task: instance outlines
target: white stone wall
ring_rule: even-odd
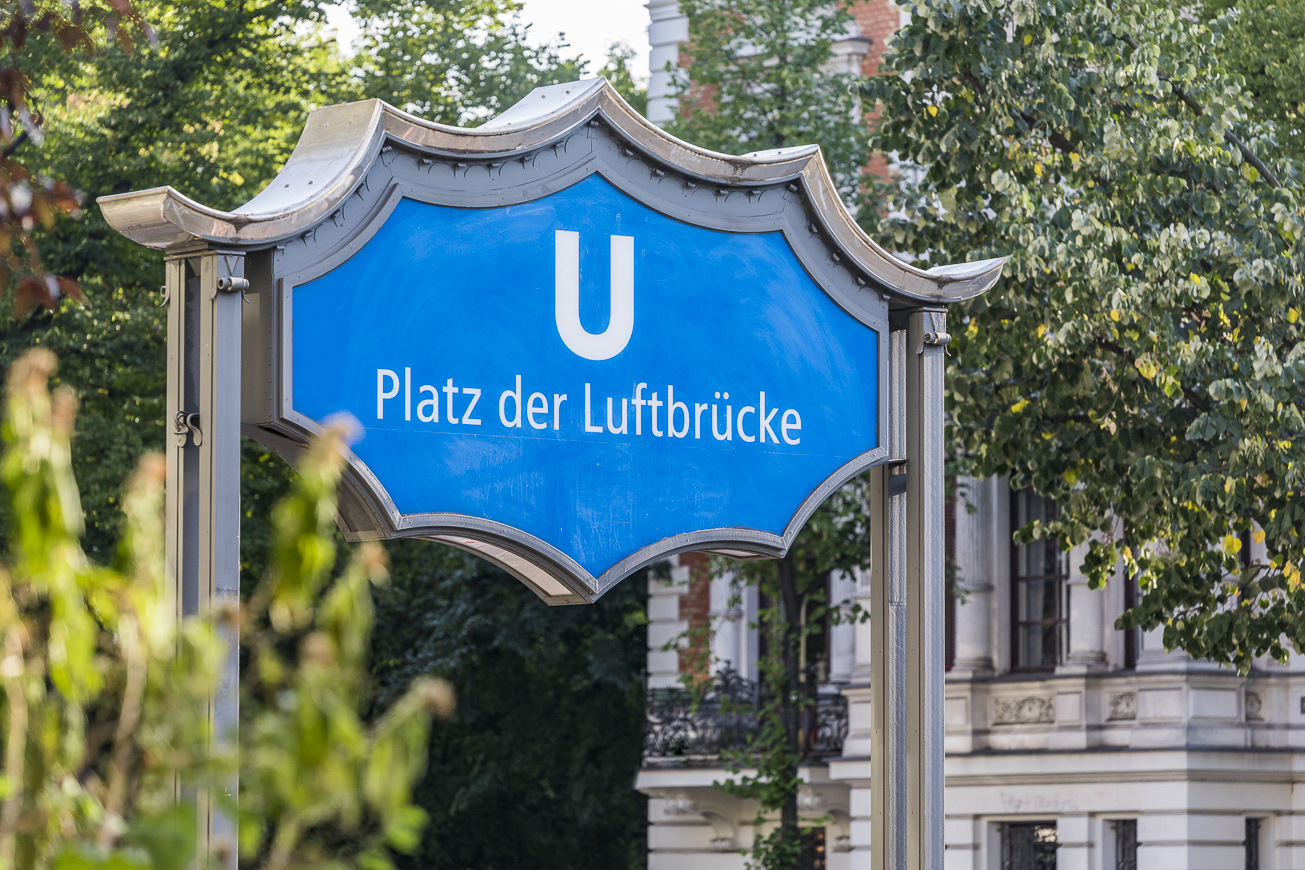
[[[675,107],[673,80],[674,71],[679,69],[679,48],[688,40],[688,20],[680,11],[677,0],[650,0],[646,5],[650,15],[649,37],[650,47],[649,66],[650,76],[648,90],[648,120],[662,127],[674,117]]]
[[[679,686],[679,655],[676,648],[666,649],[667,645],[677,641],[681,647],[689,624],[680,618],[680,599],[687,590],[690,577],[689,567],[676,564],[666,579],[651,578],[649,586],[648,619],[647,685],[649,689],[659,689]]]

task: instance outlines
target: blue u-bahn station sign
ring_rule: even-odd
[[[101,200],[112,224],[152,247],[220,244],[245,255],[241,412],[242,431],[291,459],[333,415],[350,414],[361,426],[349,456],[339,522],[351,538],[425,537],[454,544],[499,564],[552,604],[591,601],[623,577],[676,551],[703,550],[762,557],[783,555],[810,514],[837,486],[889,457],[885,434],[889,328],[894,310],[970,299],[996,281],[1000,260],[924,271],[891,257],[854,225],[814,146],[733,157],[695,149],[648,124],[601,79],[540,89],[506,114],[474,130],[430,124],[375,100],[316,110],[286,168],[260,195],[234,214],[205,209],[169,188]]]

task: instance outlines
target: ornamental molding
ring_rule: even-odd
[[[646,165],[644,171],[659,182],[707,192],[714,201],[738,198],[751,204],[775,189],[800,196],[806,203],[814,231],[827,238],[834,258],[864,284],[916,303],[945,304],[975,298],[993,285],[1000,275],[1005,258],[920,269],[894,257],[861,230],[843,203],[817,145],[808,145],[733,156],[704,149],[673,137],[634,111],[604,77],[538,88],[501,115],[474,129],[428,122],[377,99],[313,109],[290,160],[265,190],[231,213],[200,204],[168,186],[99,198],[99,203],[110,226],[142,245],[163,250],[205,243],[244,249],[267,249],[316,232],[323,224],[344,224],[341,212],[355,196],[365,200],[368,175],[377,164],[403,157],[416,160],[423,172],[498,176],[530,168],[543,157],[554,158],[573,148],[582,149],[591,129],[610,131],[626,159]]]
[[[824,811],[829,806],[825,794],[804,786],[799,789],[797,800],[797,804],[800,812],[815,814]]]
[[[1110,710],[1106,721],[1128,721],[1135,720],[1137,703],[1135,692],[1126,692],[1111,695],[1109,700]]]
[[[675,817],[689,817],[699,814],[699,808],[697,803],[691,796],[684,794],[674,794],[664,798],[663,812],[666,816]]]
[[[998,698],[994,700],[993,725],[1034,724],[1048,724],[1054,722],[1054,699],[1045,695],[1019,698]]]
[[[737,825],[723,809],[708,805],[685,792],[672,792],[661,796],[664,801],[663,814],[671,818],[690,820],[704,819],[712,828],[711,848],[716,851],[733,851],[738,848]]]

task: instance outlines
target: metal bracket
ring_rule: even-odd
[[[224,278],[218,278],[216,284],[216,291],[224,293],[239,293],[243,302],[247,304],[251,301],[247,298],[246,293],[250,287],[250,283],[248,279],[241,277],[226,277]]]
[[[201,446],[203,439],[202,432],[199,425],[199,415],[195,413],[187,414],[183,412],[178,412],[175,417],[173,434],[175,447],[184,447],[188,440],[193,440],[194,446]]]
[[[928,311],[931,330],[923,333],[922,338],[922,345],[932,347],[946,347],[950,344],[952,337],[949,333],[941,331],[936,320],[938,312]],[[923,347],[916,352],[919,353],[923,352]]]

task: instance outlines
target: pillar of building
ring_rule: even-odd
[[[1057,669],[1057,673],[1084,673],[1102,670],[1106,667],[1106,656],[1105,647],[1107,627],[1105,623],[1106,594],[1104,589],[1092,589],[1080,568],[1087,549],[1085,545],[1073,549],[1070,555],[1070,575],[1067,582],[1068,608],[1068,646],[1065,660]]]
[[[966,679],[991,675],[993,671],[993,592],[995,587],[993,550],[995,538],[991,524],[999,503],[998,487],[1003,485],[999,478],[978,479],[959,476],[956,481],[957,499],[955,514],[955,581],[958,598],[955,611],[955,657],[949,679]]]
[[[855,611],[849,608],[854,604],[857,584],[856,579],[851,573],[837,572],[830,578],[830,607],[839,617],[830,627],[830,657],[828,679],[830,683],[842,685],[850,682],[855,666]]]
[[[674,96],[673,74],[679,67],[680,46],[688,40],[688,19],[681,13],[677,0],[651,0],[646,4],[650,17],[650,23],[648,32],[650,47],[647,119],[661,127],[672,120],[675,114],[677,102]]]
[[[712,633],[712,671],[727,669],[742,673],[747,670],[747,662],[743,639],[746,626],[742,608],[742,599],[733,574],[711,578],[710,605],[710,622]]]
[[[855,870],[872,867],[871,837],[873,824],[872,815],[872,793],[869,781],[851,781],[849,793],[849,834],[847,858],[847,865]]]
[[[1136,668],[1139,673],[1156,672],[1200,671],[1218,672],[1221,667],[1214,661],[1193,659],[1181,649],[1169,651],[1164,648],[1163,638],[1164,626],[1158,626],[1151,630],[1140,633],[1140,648]]]
[[[1240,868],[1245,866],[1245,817],[1239,814],[1181,812],[1177,813],[1146,813],[1138,818],[1138,840],[1137,867],[1161,870],[1186,870],[1197,867],[1224,868]]]
[[[1091,831],[1091,817],[1085,814],[1062,815],[1057,818],[1057,846],[1055,860],[1056,870],[1092,870],[1091,855],[1092,842]]]
[[[983,849],[985,834],[988,823],[973,816],[948,816],[945,827],[944,870],[985,870],[989,865],[984,859]]]
[[[689,586],[690,568],[676,559],[668,577],[651,577],[649,583],[647,651],[648,686],[651,690],[679,686],[680,670],[679,650],[666,647],[686,634],[688,621],[681,618],[680,603]]]

